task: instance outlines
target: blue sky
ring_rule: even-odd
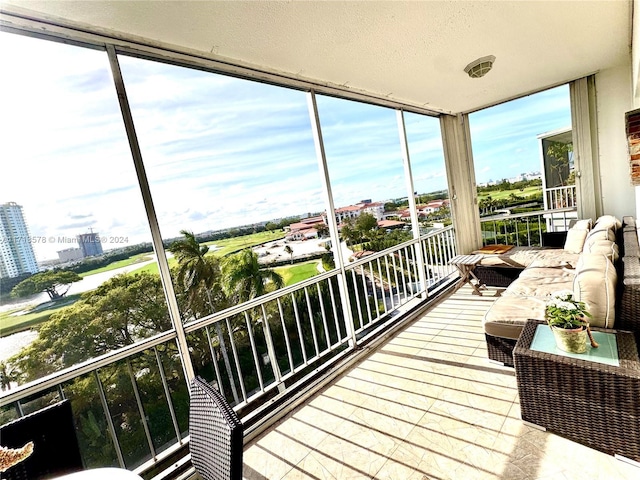
[[[485,183],[491,180],[495,181],[504,178],[510,178],[522,173],[542,170],[540,156],[538,135],[563,128],[571,128],[569,93],[569,85],[566,85],[470,114],[470,125],[476,177],[477,183]]]
[[[199,232],[264,221],[273,218],[323,211],[325,207],[305,93],[288,89],[130,57],[121,57],[121,66],[162,234],[165,238],[176,236],[181,228]],[[131,245],[151,238],[105,53],[2,33],[3,65],[7,66],[0,78],[0,87],[6,94],[0,116],[2,175],[0,202],[14,201],[22,205],[32,235],[55,240],[34,245],[38,259],[56,258],[56,251],[73,245],[58,243],[58,237],[73,237],[92,228],[108,239],[125,239]],[[407,195],[395,110],[328,97],[317,98],[335,207],[349,205],[366,198],[382,201]],[[570,125],[567,87],[562,87],[471,115],[471,124],[477,180],[483,182],[540,169],[537,134]],[[422,193],[447,188],[438,119],[415,114],[405,114],[415,190]],[[106,242],[105,249],[119,247],[123,244]]]

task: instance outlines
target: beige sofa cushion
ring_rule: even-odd
[[[485,315],[483,322],[484,330],[489,335],[517,340],[527,319],[535,319],[544,320],[545,303],[545,299],[541,298],[524,297],[516,296],[503,296],[496,301]]]
[[[538,261],[524,270],[516,280],[512,282],[502,295],[505,296],[516,296],[535,297],[542,298],[545,302],[549,296],[557,291],[571,289],[573,288],[574,274],[575,270],[568,269],[537,266]]]
[[[583,252],[589,254],[601,254],[607,256],[608,259],[613,262],[617,261],[619,257],[619,251],[618,247],[616,243],[609,240],[595,240],[590,242],[586,242],[583,248]]]
[[[589,232],[585,229],[580,229],[572,228],[567,231],[566,239],[564,245],[564,250],[571,253],[581,253],[586,239]]]
[[[597,219],[595,224],[593,228],[596,229],[596,228],[613,229],[614,231],[622,227],[622,222],[613,215],[603,215]]]
[[[616,239],[614,231],[611,229],[597,229],[593,228],[588,234],[585,240],[585,244],[589,242],[604,240],[615,242]]]
[[[528,266],[534,265],[538,267],[555,267],[569,264],[575,267],[580,256],[581,252],[577,253],[568,252],[563,249],[551,249],[547,248],[539,251],[536,257]]]
[[[611,261],[604,255],[583,253],[577,263],[575,278],[573,284],[574,298],[585,303],[592,318],[588,320],[592,326],[607,328],[613,328],[615,320],[615,293],[617,277],[616,271]]]

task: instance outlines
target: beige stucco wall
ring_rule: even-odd
[[[637,189],[631,185],[629,170],[629,161],[625,130],[625,112],[632,110],[634,106],[631,65],[625,65],[604,70],[596,74],[596,90],[597,100],[599,156],[603,206],[605,214],[611,214],[620,217],[627,215],[639,216],[638,194]]]

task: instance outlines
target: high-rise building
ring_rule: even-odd
[[[77,235],[77,241],[79,246],[82,251],[84,257],[97,256],[102,254],[103,252],[99,234],[94,232],[89,233]]]
[[[0,278],[11,278],[26,273],[37,273],[39,269],[32,246],[32,238],[22,212],[22,206],[12,202],[0,204]]]

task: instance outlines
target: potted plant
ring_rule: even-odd
[[[592,347],[597,348],[598,344],[593,340],[586,317],[591,317],[591,315],[587,310],[586,304],[573,298],[573,292],[568,290],[554,293],[546,306],[545,311],[545,319],[553,332],[556,342],[557,347],[561,350],[571,353],[582,353],[586,352],[587,335],[589,337]]]

